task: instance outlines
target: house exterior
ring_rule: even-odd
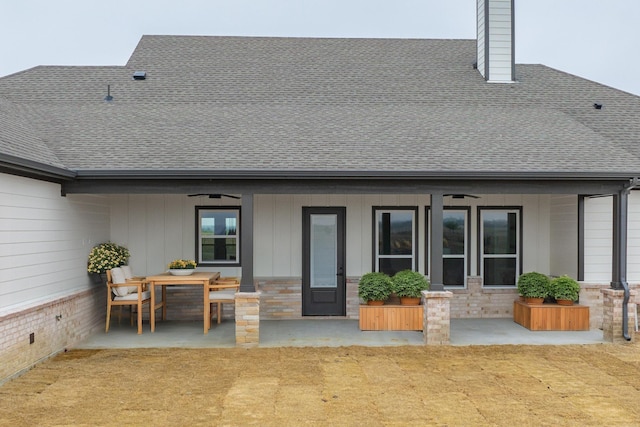
[[[144,36],[125,66],[77,67],[40,66],[0,79],[0,378],[6,378],[103,327],[105,289],[85,272],[88,252],[97,244],[108,240],[130,248],[132,270],[141,276],[161,272],[175,258],[197,259],[200,269],[241,277],[241,293],[259,294],[260,319],[296,319],[308,316],[358,317],[357,281],[365,272],[413,269],[427,274],[434,290],[451,291],[450,311],[453,318],[511,317],[518,275],[530,271],[571,276],[581,281],[581,303],[591,306],[591,328],[603,328],[603,290],[612,289],[627,297],[640,279],[640,197],[633,191],[640,173],[640,98],[542,65],[515,64],[513,53],[513,1],[478,1],[478,40],[343,39],[163,36]],[[201,318],[201,294],[195,291],[173,295],[168,318]]]

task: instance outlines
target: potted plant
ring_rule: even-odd
[[[404,270],[395,274],[392,279],[392,290],[400,299],[402,305],[418,305],[420,302],[423,290],[429,290],[429,283],[425,277],[425,276],[418,272],[410,270]]]
[[[359,281],[358,292],[359,297],[369,305],[382,305],[388,299],[391,294],[391,285],[392,287],[391,279],[387,274],[380,272],[371,272],[363,275]]]
[[[197,264],[194,260],[176,259],[169,263],[168,267],[170,274],[175,275],[191,275],[195,270]]]
[[[561,305],[573,305],[574,301],[577,301],[579,296],[580,286],[577,281],[568,276],[565,275],[558,277],[551,280],[550,287],[550,293],[553,298],[555,298],[557,303]]]
[[[106,283],[106,278],[103,277],[107,270],[127,264],[130,254],[127,248],[113,243],[107,242],[94,246],[90,252],[88,259],[87,271],[95,277],[100,278],[100,282]]]
[[[518,279],[517,288],[520,295],[523,296],[528,304],[542,304],[547,296],[549,296],[550,288],[550,279],[544,274],[536,272],[529,272],[521,275]]]

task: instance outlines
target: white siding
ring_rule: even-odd
[[[0,173],[0,313],[7,312],[60,296],[91,287],[91,282],[86,270],[87,260],[90,249],[96,244],[109,239],[109,204],[107,198],[98,196],[60,196],[60,185]]]
[[[512,0],[481,0],[478,3],[478,67],[483,76],[491,82],[513,82],[513,35]],[[488,20],[485,14],[485,6],[488,1]],[[485,73],[485,68],[488,60],[488,77]],[[488,49],[485,49],[485,44],[488,44]]]
[[[555,195],[551,197],[551,238],[550,242],[552,258],[551,256],[550,274],[558,276],[565,274],[577,279],[578,241],[578,218],[577,195]]]
[[[256,249],[254,274],[259,277],[300,277],[302,269],[302,232],[301,219],[303,206],[345,206],[347,211],[347,276],[358,276],[370,271],[372,267],[372,207],[377,206],[418,206],[418,263],[420,271],[425,271],[425,207],[430,204],[428,195],[386,195],[313,195],[278,196],[270,195],[257,195],[255,203],[254,245]],[[479,199],[445,199],[445,205],[472,206],[470,217],[471,224],[470,243],[469,247],[471,265],[470,274],[477,274],[477,206],[522,206],[524,222],[523,237],[524,242],[523,255],[525,272],[534,270],[548,273],[550,269],[550,198],[545,195],[484,195]],[[284,269],[282,263],[273,258],[279,257],[291,260],[290,269]]]
[[[632,191],[629,197],[628,224],[628,267],[627,276],[629,282],[640,282],[640,192],[636,191]]]
[[[486,78],[485,71],[485,0],[478,0],[477,5],[477,67],[482,76]]]
[[[356,277],[372,270],[372,206],[403,206],[418,207],[418,263],[420,271],[425,271],[425,209],[430,199],[428,195],[324,195],[256,195],[254,199],[254,273],[256,277],[300,277],[302,270],[302,206],[346,206],[347,240],[347,275]],[[150,274],[165,270],[168,262],[176,258],[195,258],[195,225],[194,214],[196,205],[237,205],[239,201],[228,199],[219,200],[172,195],[146,196],[145,195],[112,196],[111,240],[129,247],[132,253],[131,264],[136,274]],[[445,199],[445,206],[471,206],[470,222],[471,226],[469,249],[471,267],[468,274],[478,275],[477,260],[477,206],[523,206],[524,271],[550,272],[551,249],[551,197],[546,195],[482,195],[479,199]],[[240,268],[222,268],[222,275],[241,275]]]
[[[475,207],[486,206],[522,207],[523,237],[523,245],[522,252],[523,264],[521,268],[521,272],[537,271],[542,273],[549,274],[550,268],[550,207],[549,196],[545,195],[482,195],[479,199],[469,202],[472,206],[472,216],[477,216]],[[477,218],[472,222],[471,239],[472,266],[471,275],[479,274],[477,264],[477,247],[478,229]]]
[[[233,206],[241,204],[237,199],[210,199],[206,197],[188,197],[184,195],[112,195],[111,200],[111,212],[112,218],[110,235],[112,241],[125,246],[130,250],[131,256],[130,261],[134,274],[145,275],[166,271],[168,263],[177,258],[195,259],[195,206]],[[225,276],[240,276],[240,269],[235,267],[215,268]]]
[[[585,258],[584,263],[585,275],[584,282],[606,283],[610,282],[612,277],[612,220],[613,210],[611,197],[600,197],[598,198],[585,198],[585,232],[584,241],[585,249]]]

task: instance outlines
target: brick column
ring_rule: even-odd
[[[622,317],[622,311],[624,295],[624,290],[606,289],[602,289],[603,299],[603,339],[606,341],[619,344],[629,342],[622,335],[623,328]],[[628,307],[628,331],[631,338],[631,342],[633,342],[635,333],[635,322],[634,313],[636,309],[635,302],[635,297],[636,291],[630,291],[630,297]]]
[[[259,344],[259,336],[260,292],[239,292],[235,294],[236,347],[257,347]]]
[[[454,293],[447,291],[423,291],[422,295],[424,307],[423,330],[424,341],[425,345],[450,345],[450,300]]]

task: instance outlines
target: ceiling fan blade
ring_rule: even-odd
[[[207,196],[208,198],[217,199],[224,197],[236,199],[241,199],[239,198],[241,197],[232,195],[224,194],[215,194],[203,193],[199,193],[197,194],[188,194],[188,197],[190,197]]]
[[[467,198],[472,198],[477,199],[481,197],[469,194],[444,194],[443,196],[445,197],[450,196],[454,198],[463,199],[469,197]]]

